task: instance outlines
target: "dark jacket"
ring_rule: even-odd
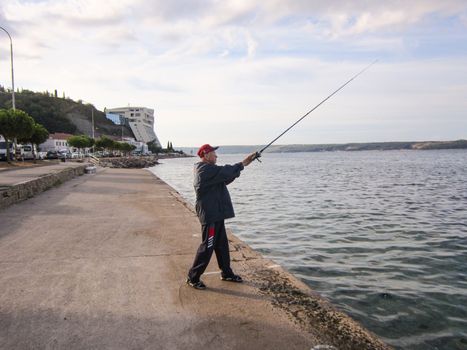
[[[227,187],[234,179],[240,176],[240,172],[244,169],[243,163],[239,163],[232,165],[217,166],[203,162],[195,163],[194,170],[194,186],[196,194],[196,211],[201,224],[208,224],[234,217],[235,216],[233,207]]]

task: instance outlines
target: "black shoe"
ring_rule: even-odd
[[[243,280],[240,276],[233,274],[231,275],[225,276],[221,276],[221,280],[226,281],[240,283],[244,282],[243,281]]]
[[[187,284],[195,289],[202,290],[206,289],[206,285],[200,280],[197,282],[193,282],[188,278],[187,277],[186,282]]]

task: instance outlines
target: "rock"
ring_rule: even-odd
[[[123,157],[121,158],[113,158],[105,160],[100,160],[100,165],[105,167],[118,168],[145,168],[154,166],[159,163],[157,157]]]
[[[85,173],[88,174],[95,174],[97,170],[98,169],[94,166],[89,166],[85,168]]]

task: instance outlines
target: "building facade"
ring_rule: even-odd
[[[50,134],[48,139],[43,143],[39,145],[39,147],[40,151],[44,152],[51,151],[60,151],[69,150],[69,146],[67,140],[69,138],[74,135],[63,133],[53,133],[55,134]]]
[[[107,109],[106,112],[109,116],[107,118],[116,120],[115,115],[117,115],[124,120],[125,125],[129,126],[135,137],[136,141],[147,143],[153,141],[161,148],[161,144],[154,131],[154,110],[146,107],[123,107],[121,108],[117,108]]]

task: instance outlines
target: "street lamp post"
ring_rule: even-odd
[[[13,48],[11,35],[9,33],[6,29],[0,26],[0,29],[4,31],[8,36],[10,40],[11,66],[11,71],[12,89],[12,109],[15,110],[15,96],[14,77],[13,58]]]
[[[93,106],[91,111],[92,113],[91,118],[92,116],[92,138],[95,139],[95,135],[94,120],[94,108]]]

